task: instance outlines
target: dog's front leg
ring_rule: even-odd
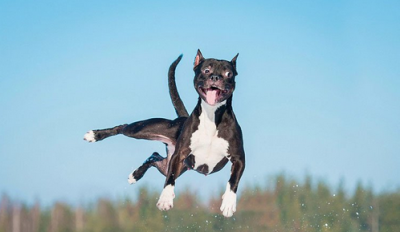
[[[244,155],[237,158],[232,157],[231,159],[232,165],[231,171],[231,175],[226,187],[226,190],[222,197],[222,203],[220,209],[225,217],[231,217],[236,210],[236,202],[237,198],[236,194],[239,182],[245,168],[245,162]]]
[[[183,165],[183,157],[185,157],[186,152],[181,152],[181,154],[174,154],[171,159],[170,164],[163,191],[162,192],[157,203],[157,206],[160,210],[165,211],[171,209],[173,206],[173,200],[175,197],[174,190],[175,184],[175,180],[183,173],[187,170],[187,167]]]

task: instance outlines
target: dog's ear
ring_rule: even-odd
[[[204,58],[200,50],[198,48],[197,54],[195,58],[194,65],[194,70],[204,59]]]
[[[235,75],[237,75],[236,66],[236,61],[239,54],[239,52],[231,61],[231,63],[235,70],[233,71],[235,71]]]

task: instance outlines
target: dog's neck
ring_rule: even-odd
[[[203,100],[201,98],[201,102],[200,104],[202,112],[203,113],[205,113],[205,116],[211,121],[216,122],[216,111],[221,107],[227,106],[226,105],[226,100],[222,102],[218,103],[217,103],[214,105],[210,105]]]

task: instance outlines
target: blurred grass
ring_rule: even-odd
[[[340,184],[336,189],[330,189],[327,184],[322,181],[314,182],[310,176],[305,176],[303,183],[283,175],[277,175],[267,187],[253,186],[243,186],[238,201],[237,211],[232,218],[224,218],[219,211],[221,196],[214,196],[207,202],[200,202],[195,193],[188,190],[176,196],[173,209],[166,212],[159,211],[155,205],[158,199],[159,193],[145,187],[139,189],[139,198],[134,201],[128,198],[117,200],[102,198],[86,207],[74,207],[62,202],[57,202],[48,208],[43,208],[38,204],[29,206],[21,202],[16,202],[4,194],[0,204],[0,232],[17,231],[31,232],[42,231],[60,232],[65,231],[208,231],[282,231],[315,232],[313,231],[348,232],[354,231],[391,232],[400,231],[400,191],[376,194],[371,189],[358,184],[352,194],[345,192]]]

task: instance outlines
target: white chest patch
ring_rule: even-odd
[[[198,130],[192,134],[191,139],[190,148],[192,152],[191,154],[195,157],[195,164],[194,169],[196,169],[202,165],[208,165],[208,173],[212,172],[214,168],[223,158],[229,156],[228,152],[229,144],[225,139],[218,137],[218,131],[215,124],[215,111],[221,106],[225,104],[225,101],[215,105],[216,106],[211,106],[206,103],[202,100],[201,104],[202,112],[199,118],[200,122],[198,126]]]

